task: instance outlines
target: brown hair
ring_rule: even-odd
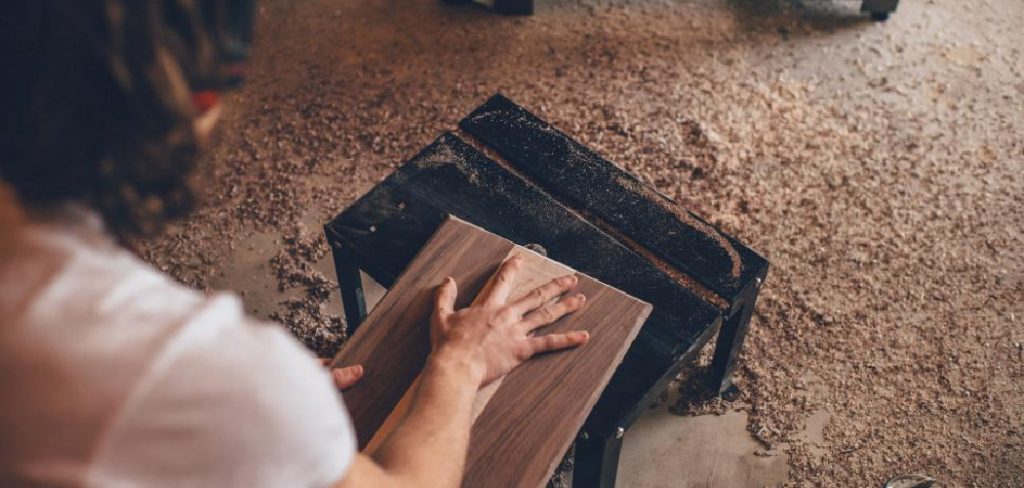
[[[0,104],[0,178],[12,188],[21,204],[28,208],[42,208],[69,201],[82,202],[98,211],[112,230],[120,235],[145,234],[158,230],[167,220],[189,213],[195,202],[189,179],[199,154],[192,123],[196,115],[190,95],[196,86],[217,80],[221,69],[215,50],[219,9],[212,3],[199,6],[199,0],[36,0],[14,2],[4,7],[0,51],[5,71]]]

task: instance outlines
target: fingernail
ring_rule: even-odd
[[[581,304],[585,302],[586,302],[586,296],[582,294],[576,294],[577,298],[580,302]]]
[[[444,280],[444,284],[449,284],[453,282],[454,280],[451,276],[447,276]]]
[[[585,340],[589,339],[589,332],[585,331],[581,331],[577,333],[579,339],[581,340]]]

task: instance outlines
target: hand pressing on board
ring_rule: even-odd
[[[456,311],[457,285],[450,276],[437,288],[435,308],[431,321],[432,352],[438,355],[450,355],[468,362],[481,387],[500,378],[536,354],[575,347],[586,343],[589,337],[585,330],[534,336],[535,331],[582,307],[587,299],[581,294],[565,295],[578,283],[575,275],[560,276],[533,290],[525,296],[510,302],[510,296],[517,274],[522,266],[522,258],[515,256],[505,261],[487,283],[469,307]]]

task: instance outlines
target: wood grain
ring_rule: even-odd
[[[592,337],[586,346],[569,351],[539,356],[512,371],[499,383],[492,384],[478,395],[463,487],[543,487],[582,424],[649,313],[652,306],[581,274],[576,290],[588,296],[587,306],[538,332],[542,334],[580,329],[588,330]],[[364,364],[365,376],[356,387],[343,394],[355,425],[360,448],[375,449],[398,424],[410,405],[412,388],[429,352],[429,319],[433,289],[449,274],[459,282],[459,306],[466,306],[497,266],[510,255],[524,256],[524,266],[511,295],[515,299],[556,276],[572,273],[571,269],[457,219],[450,218],[443,223],[334,360],[336,365]]]
[[[429,351],[429,316],[432,311],[434,290],[444,277],[453,276],[459,287],[458,307],[466,307],[507,254],[513,244],[489,233],[467,232],[452,220],[450,225],[446,222],[426,244],[335,358],[334,366],[363,364],[364,375],[358,384],[344,393],[345,402],[354,423],[360,448],[365,447],[421,370]]]
[[[534,289],[557,277],[576,273],[571,268],[546,258],[534,252],[519,246],[513,246],[503,260],[517,255],[523,259],[518,279],[514,283],[509,295],[512,300],[521,298]],[[364,453],[371,454],[378,449],[405,416],[410,406],[419,382],[419,375],[417,377],[368,443],[364,449]],[[504,380],[502,378],[480,389],[474,405],[472,417],[474,421],[482,412]]]

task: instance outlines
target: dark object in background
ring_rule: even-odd
[[[534,12],[534,0],[493,0],[492,8],[496,13],[504,15],[532,15]],[[482,2],[474,2],[474,0],[442,0],[446,3],[454,5],[464,5],[474,3],[484,3]]]
[[[936,480],[926,476],[918,475],[902,475],[890,479],[886,481],[882,488],[930,488],[934,486]]]
[[[712,390],[727,396],[737,393],[730,380],[769,263],[761,256],[501,95],[497,94],[459,123],[467,138],[447,132],[324,226],[334,257],[350,336],[366,314],[360,269],[388,288],[449,213],[521,245],[541,245],[551,258],[654,305],[654,309],[589,416],[576,442],[575,486],[613,487],[623,433],[665,390],[685,362],[692,361],[715,333],[719,333],[712,365]]]
[[[534,0],[493,0],[493,8],[495,12],[504,15],[532,15],[534,12]],[[869,13],[872,20],[879,21],[883,21],[887,20],[890,14],[896,10],[899,0],[863,0],[860,11]],[[446,3],[457,5],[462,5],[474,3],[474,0],[442,0]]]
[[[896,11],[899,1],[900,0],[863,0],[861,8],[861,12],[865,12],[869,13],[872,20],[877,21],[884,21],[888,19],[890,14]]]

